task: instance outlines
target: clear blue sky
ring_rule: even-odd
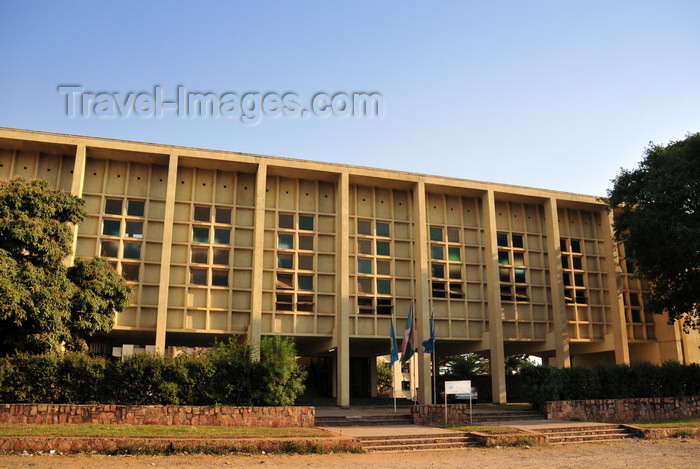
[[[700,1],[568,1],[362,2],[96,2],[44,2],[4,0],[0,6],[0,126],[217,149],[359,165],[599,195],[603,195],[620,167],[635,168],[649,141],[664,144],[700,130]],[[231,117],[179,118],[174,112],[158,117],[66,117],[66,97],[57,90],[58,85],[80,85],[84,91],[119,93],[151,92],[160,84],[167,99],[174,98],[178,84],[190,91],[297,94],[305,106],[317,92],[379,92],[384,98],[382,118],[298,117],[263,118],[254,126]]]

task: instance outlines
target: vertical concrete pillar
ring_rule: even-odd
[[[505,356],[504,347],[502,317],[500,295],[500,280],[497,267],[498,261],[497,230],[495,199],[494,190],[489,190],[482,196],[482,202],[484,222],[484,237],[486,256],[486,275],[487,287],[490,345],[490,359],[492,390],[492,399],[495,404],[506,404]]]
[[[570,346],[568,332],[568,322],[565,299],[562,288],[563,282],[563,270],[561,260],[560,229],[559,231],[557,201],[553,198],[548,198],[544,203],[547,243],[546,248],[548,256],[549,282],[553,317],[554,333],[555,357],[550,363],[558,367],[571,367]]]
[[[349,237],[350,233],[349,225],[350,221],[349,206],[350,191],[349,184],[349,176],[347,172],[342,172],[338,184],[338,222],[337,249],[338,257],[337,300],[338,304],[336,318],[335,338],[336,346],[337,406],[348,407],[350,403],[350,346],[349,333],[350,325],[349,316],[351,308],[350,293]]]
[[[169,160],[164,219],[161,258],[156,329],[156,340],[155,349],[157,353],[162,355],[165,351],[167,322],[170,270],[173,229],[177,175],[179,158],[177,154],[171,154]]]
[[[415,295],[416,301],[415,305],[416,325],[416,342],[418,350],[414,363],[418,364],[417,375],[418,386],[417,399],[420,404],[432,404],[432,380],[431,355],[423,353],[421,342],[429,337],[430,296],[428,251],[426,201],[425,184],[422,178],[413,186],[413,217],[414,221],[413,228],[415,271]]]
[[[261,336],[262,307],[263,297],[263,275],[265,218],[267,171],[267,161],[261,160],[256,173],[254,227],[254,245],[252,265],[252,286],[251,309],[250,321],[248,331],[250,343],[253,345],[253,358],[259,361],[260,355],[259,347]]]
[[[630,357],[623,295],[618,286],[618,275],[620,272],[620,262],[618,249],[614,249],[613,216],[612,212],[607,213],[603,211],[601,214],[602,234],[605,240],[605,257],[611,261],[605,263],[607,278],[607,287],[609,294],[610,302],[613,340],[614,346],[615,360],[617,364],[630,364]]]
[[[71,195],[78,197],[82,197],[83,191],[86,160],[86,147],[83,143],[77,146],[73,169],[73,174],[71,184]],[[64,260],[65,264],[69,266],[72,265],[77,247],[78,235],[78,226],[72,226],[71,228],[73,237],[71,254]]]

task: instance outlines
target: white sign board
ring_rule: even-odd
[[[471,380],[462,380],[460,381],[445,381],[445,394],[458,394],[471,393]]]

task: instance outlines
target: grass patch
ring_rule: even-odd
[[[685,419],[683,420],[667,420],[651,421],[629,422],[625,422],[629,425],[635,426],[641,428],[667,428],[700,427],[700,419]]]
[[[445,427],[451,430],[461,431],[466,432],[475,432],[493,435],[504,434],[508,434],[521,433],[521,430],[511,427],[504,426],[484,425],[464,425],[462,426],[457,426]]]
[[[8,424],[1,424],[0,429],[0,436],[49,436],[72,437],[132,437],[137,438],[166,437],[197,438],[322,438],[332,436],[325,431],[313,428],[271,428],[249,427],[203,427],[181,426],[137,425],[64,424],[56,425]]]

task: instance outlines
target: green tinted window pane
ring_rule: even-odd
[[[122,199],[105,199],[105,213],[110,214],[122,215]]]
[[[376,225],[376,234],[377,236],[386,237],[390,237],[390,227],[389,223],[377,222]]]
[[[431,246],[431,259],[441,260],[444,259],[444,251],[443,246]]]
[[[498,262],[501,264],[510,264],[509,255],[508,251],[499,251],[498,254]]]
[[[299,275],[298,278],[298,286],[299,290],[312,291],[313,291],[313,276],[307,275]]]
[[[302,230],[309,231],[313,231],[314,229],[314,217],[312,216],[304,216],[300,215],[299,218],[299,229]]]
[[[130,259],[141,259],[141,243],[124,243],[124,250],[123,257]]]
[[[459,247],[449,247],[448,250],[448,259],[451,261],[460,261],[461,259],[461,251]]]
[[[524,247],[523,240],[523,236],[518,234],[514,234],[513,233],[512,238],[513,247],[518,248],[522,248]]]
[[[581,270],[583,269],[582,264],[582,258],[580,257],[574,257],[572,258],[573,262],[573,269]]]
[[[502,246],[506,247],[509,245],[508,240],[508,235],[505,233],[498,233],[497,236],[497,242],[498,246]]]
[[[143,238],[143,222],[139,222],[127,221],[126,224],[125,236],[135,238]]]
[[[581,248],[580,241],[576,240],[571,240],[571,252],[580,253],[581,253]]]
[[[382,255],[389,256],[390,254],[390,244],[389,242],[381,241],[377,241],[376,244],[377,255]]]
[[[569,267],[569,258],[567,255],[563,255],[561,259],[562,261],[562,266],[564,269],[568,269]]]
[[[358,259],[358,273],[372,274],[372,260],[370,259]]]
[[[293,269],[293,256],[291,255],[279,254],[278,257],[278,268],[291,269]]]
[[[120,236],[120,220],[103,220],[103,227],[102,234],[109,236]]]
[[[281,249],[293,249],[294,247],[294,239],[293,235],[289,234],[278,234],[278,248]]]
[[[312,251],[314,249],[313,242],[314,239],[313,236],[309,236],[299,235],[299,249],[302,250]]]
[[[460,230],[456,229],[449,229],[449,227],[447,231],[448,237],[448,242],[455,243],[459,243],[460,241]]]
[[[209,228],[201,227],[193,227],[193,242],[197,242],[208,243],[209,241]]]
[[[129,200],[127,204],[127,215],[131,216],[144,217],[145,202],[137,200]]]
[[[567,240],[563,238],[561,238],[560,241],[560,248],[562,252],[567,252],[568,250],[567,244]]]
[[[443,229],[440,227],[430,227],[430,240],[433,241],[443,241]]]
[[[574,279],[576,287],[577,286],[584,286],[584,275],[582,274],[574,274]]]
[[[516,269],[514,270],[515,282],[518,283],[526,283],[526,273],[525,269]]]
[[[391,294],[391,281],[386,279],[377,279],[377,292],[380,294]]]
[[[212,270],[212,285],[215,286],[224,286],[224,287],[228,286],[228,271],[222,270]]]
[[[215,234],[214,243],[219,244],[230,244],[230,229],[215,229]]]
[[[461,266],[459,265],[450,265],[449,268],[449,278],[452,279],[461,279],[462,277]]]
[[[442,264],[432,263],[431,265],[432,277],[439,278],[444,278],[445,274],[444,265]]]

